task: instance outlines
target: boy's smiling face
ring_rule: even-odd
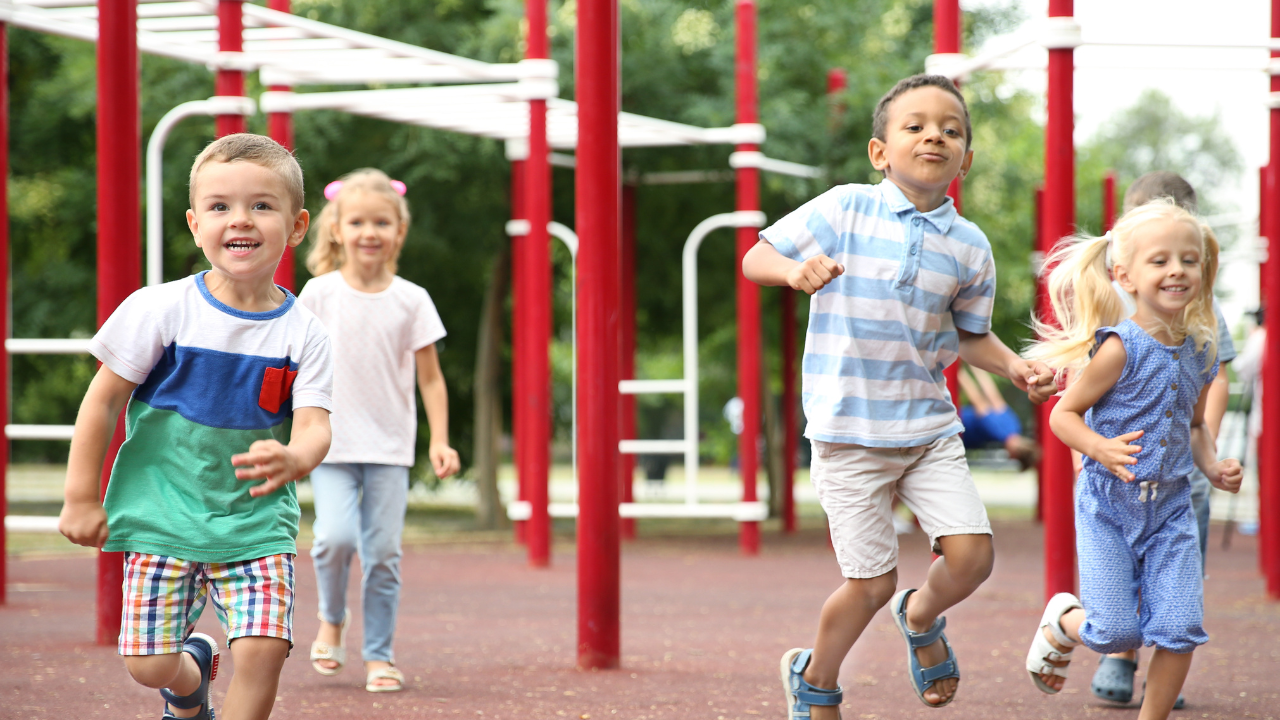
[[[188,223],[196,243],[212,266],[212,272],[233,283],[265,284],[269,288],[274,288],[271,279],[286,247],[299,245],[305,235],[309,217],[307,211],[292,209],[286,182],[273,170],[250,161],[222,162],[213,161],[205,164],[197,174],[194,192],[194,207],[187,212]]]
[[[926,86],[907,91],[892,101],[888,108],[885,139],[872,138],[869,145],[869,155],[873,166],[884,174],[922,211],[933,210],[941,204],[951,181],[966,174],[972,161],[972,151],[968,149],[969,139],[965,137],[965,109],[956,97],[942,88]]]

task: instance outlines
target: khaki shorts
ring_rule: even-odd
[[[941,553],[938,538],[951,535],[992,534],[987,514],[968,468],[961,439],[954,435],[923,446],[898,448],[878,448],[813,440],[811,479],[829,522],[831,538],[844,578],[873,578],[887,573],[897,567],[898,543],[892,520],[892,499],[895,492],[915,515],[928,536],[934,552]]]

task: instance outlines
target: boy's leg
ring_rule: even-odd
[[[941,556],[930,567],[925,583],[908,596],[906,607],[907,627],[914,632],[926,632],[942,613],[973,593],[990,575],[994,562],[994,552],[989,521],[966,462],[962,443],[958,437],[952,436],[920,448],[910,448],[914,458],[899,483],[898,494],[915,514]],[[958,680],[951,678],[936,682],[924,691],[925,700],[933,705],[945,702],[956,692]],[[928,668],[946,661],[949,655],[941,638],[934,643],[915,652],[922,666]]]
[[[1175,653],[1163,648],[1157,648],[1150,663],[1147,675],[1147,684],[1138,720],[1163,720],[1168,717],[1173,708],[1190,668],[1194,652]]]
[[[346,596],[350,566],[358,546],[360,516],[359,511],[360,482],[354,464],[321,464],[311,474],[316,516],[313,528],[315,535],[311,551],[317,579],[321,625],[316,641],[335,648],[342,645],[341,626],[346,614]],[[332,669],[339,665],[335,660],[315,660],[320,666]]]
[[[291,647],[290,641],[273,637],[245,636],[233,640],[229,646],[235,665],[235,670],[219,715],[219,720],[265,720],[270,716],[276,696],[280,674]]]
[[[368,464],[364,466],[363,496],[361,503],[361,535],[359,552],[362,570],[363,618],[363,642],[362,653],[367,672],[390,667],[394,660],[392,646],[401,587],[400,562],[402,555],[401,542],[407,499],[409,467]],[[375,685],[389,687],[400,685],[395,679],[385,678],[375,681]]]

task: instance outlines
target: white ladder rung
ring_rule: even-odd
[[[684,454],[688,446],[684,439],[677,440],[620,440],[619,445],[619,452],[623,454]]]
[[[684,379],[667,379],[665,380],[620,380],[619,385],[619,393],[626,395],[653,394],[674,394],[685,393],[687,386]]]
[[[768,508],[766,503],[757,501],[730,503],[619,503],[619,515],[623,518],[724,518],[742,522],[758,522],[768,518]],[[579,513],[578,503],[548,503],[548,516],[555,518],[576,518]],[[526,501],[513,501],[507,505],[508,518],[514,521],[527,521],[531,515],[531,504]]]
[[[11,532],[58,533],[58,516],[21,516],[7,515],[4,524],[6,531]]]
[[[41,338],[10,338],[5,341],[5,350],[11,354],[89,354],[91,339],[63,339]]]
[[[74,432],[74,425],[17,425],[11,424],[5,426],[5,436],[11,440],[71,440]]]

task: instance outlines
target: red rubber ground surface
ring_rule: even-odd
[[[357,619],[349,636],[352,664],[336,679],[313,673],[305,657],[316,628],[314,575],[305,553],[298,559],[297,647],[285,668],[273,718],[579,718],[640,720],[682,718],[785,718],[776,663],[786,648],[810,644],[821,603],[841,579],[823,534],[811,531],[790,539],[767,534],[762,557],[740,558],[734,538],[641,539],[625,546],[623,564],[623,669],[583,673],[574,669],[575,585],[571,546],[560,546],[552,570],[528,571],[518,546],[419,546],[407,550],[397,647],[398,663],[410,680],[400,694],[368,695],[359,666],[360,623]],[[905,646],[883,610],[844,665],[845,720],[908,718],[1131,718],[1138,712],[1094,700],[1087,689],[1097,659],[1084,652],[1063,695],[1048,697],[1035,690],[1022,670],[1026,649],[1043,607],[1040,530],[1029,522],[996,525],[997,563],[994,575],[973,597],[948,613],[949,634],[964,674],[958,700],[935,716],[914,697],[905,679]],[[93,560],[82,558],[11,561],[10,605],[0,609],[0,718],[155,718],[163,708],[157,693],[132,684],[113,649],[92,645]],[[1264,599],[1252,538],[1237,537],[1230,552],[1217,548],[1222,527],[1215,527],[1206,602],[1210,644],[1199,650],[1186,689],[1190,705],[1175,718],[1280,718],[1280,604]],[[900,583],[920,583],[929,558],[921,535],[904,537]],[[225,651],[215,696],[224,692],[235,665]],[[211,611],[199,626],[221,640]]]

